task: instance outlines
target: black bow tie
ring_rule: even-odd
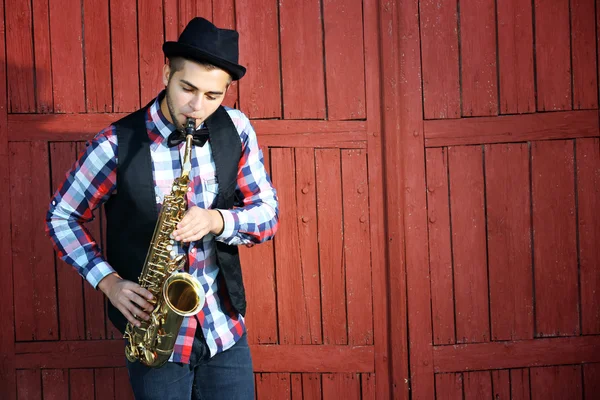
[[[199,129],[194,132],[192,141],[193,145],[202,147],[206,142],[209,138],[209,133],[208,128],[204,127]],[[185,141],[186,134],[179,130],[175,130],[169,135],[168,140],[168,147],[176,146]]]

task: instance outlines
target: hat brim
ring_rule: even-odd
[[[162,47],[166,57],[177,57],[177,56],[201,62],[206,62],[222,69],[229,73],[232,77],[233,80],[239,80],[246,74],[246,68],[240,65],[228,61],[188,45],[177,42],[170,42],[165,42]]]

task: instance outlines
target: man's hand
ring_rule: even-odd
[[[153,296],[150,292],[134,282],[123,279],[115,273],[113,273],[103,278],[98,284],[98,288],[108,297],[111,302],[127,319],[131,324],[138,327],[142,325],[138,319],[149,320],[149,312],[153,311],[153,306],[146,300],[152,300]]]
[[[224,222],[220,212],[216,210],[208,210],[193,206],[188,210],[183,218],[177,226],[177,229],[172,233],[176,241],[189,242],[199,240],[209,233],[217,235],[222,234]]]

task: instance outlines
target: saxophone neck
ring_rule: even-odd
[[[196,125],[195,119],[191,118],[187,118],[186,123],[185,129],[186,139],[184,157],[183,163],[182,176],[188,176],[191,170],[191,160],[192,142],[194,131],[195,133]]]

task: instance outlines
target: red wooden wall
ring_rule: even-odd
[[[4,0],[0,12],[0,86],[0,180],[6,190],[0,191],[0,319],[0,394],[6,399],[130,399],[120,336],[106,320],[104,298],[55,257],[42,226],[48,199],[87,139],[112,121],[148,102],[161,88],[162,42],[175,39],[191,16],[200,15],[241,32],[241,61],[250,70],[225,101],[242,109],[253,121],[281,201],[281,228],[274,242],[242,251],[249,302],[247,322],[255,366],[257,399],[431,399],[436,398],[593,399],[600,381],[600,196],[600,141],[598,107],[598,48],[600,9],[592,0],[334,0],[287,2],[260,0],[143,0]],[[103,217],[99,215],[91,230],[103,241]]]
[[[105,317],[105,299],[55,256],[43,230],[46,205],[87,139],[107,124],[147,103],[161,90],[162,42],[175,39],[192,16],[205,16],[219,25],[240,30],[241,62],[249,69],[246,77],[234,86],[225,103],[241,108],[252,119],[281,201],[281,227],[276,241],[242,252],[249,301],[248,326],[256,373],[257,399],[373,398],[377,389],[386,397],[386,325],[383,251],[374,251],[383,236],[383,199],[380,152],[377,5],[373,0],[291,2],[234,0],[207,1],[175,0],[4,0],[0,81],[7,85],[1,100],[0,126],[2,194],[0,245],[3,257],[0,299],[2,303],[0,397],[10,399],[111,399],[132,398],[124,368],[123,340]],[[101,213],[91,227],[95,237],[103,243],[104,225]]]
[[[388,241],[405,245],[388,247],[389,260],[399,260],[396,268],[391,264],[391,302],[408,314],[408,329],[401,313],[391,315],[394,362],[392,376],[393,392],[397,398],[407,398],[407,381],[412,399],[597,399],[600,365],[600,246],[600,158],[597,63],[600,11],[594,0],[451,0],[400,0],[382,4],[380,30],[382,43],[383,83],[385,167],[396,165],[398,169],[386,173],[385,183],[388,205],[389,224]],[[404,334],[408,336],[408,358],[402,344]]]

